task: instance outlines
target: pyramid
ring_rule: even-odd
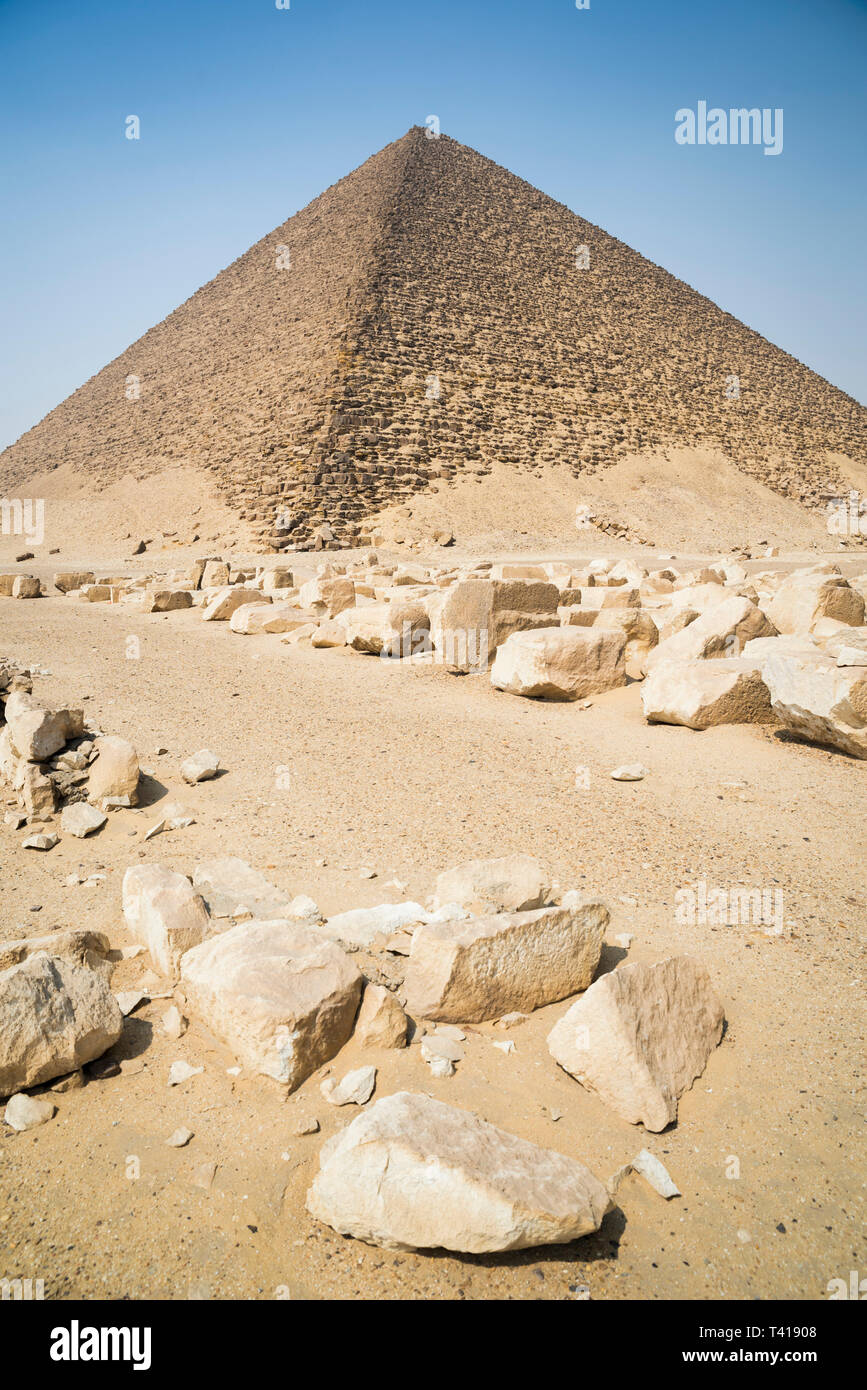
[[[221,498],[268,549],[353,542],[367,517],[464,470],[483,477],[497,460],[530,470],[561,469],[583,478],[635,454],[650,457],[682,445],[720,451],[743,471],[782,495],[813,507],[849,485],[833,460],[867,462],[867,410],[658,266],[483,156],[449,138],[414,127],[260,241],[85,384],[0,455],[0,491],[8,493],[27,478],[64,465],[98,486],[131,472],[144,479],[181,464],[209,469]]]

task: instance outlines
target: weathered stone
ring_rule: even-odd
[[[762,677],[762,658],[733,657],[710,661],[668,662],[656,666],[643,683],[641,694],[643,711],[648,721],[680,725],[699,730],[723,724],[770,724],[776,722],[767,688]]]
[[[78,736],[83,732],[83,714],[81,710],[60,709],[56,710],[42,707],[35,698],[24,690],[18,689],[8,695],[5,705],[5,715],[11,748],[16,755],[31,762],[40,762],[46,760],[63,747],[68,739]]]
[[[248,635],[260,633],[290,633],[317,621],[314,614],[291,603],[260,603],[244,604],[235,611],[230,620],[230,627],[233,632]]]
[[[580,905],[542,909],[424,925],[415,934],[405,982],[407,1010],[413,1017],[462,1023],[492,1020],[512,1011],[527,1012],[588,988],[598,965],[609,913],[602,903],[589,899]]]
[[[55,574],[53,582],[56,588],[64,594],[78,589],[86,584],[92,584],[96,581],[93,572],[87,571],[75,571],[71,572],[62,572]]]
[[[130,742],[117,736],[103,736],[95,741],[96,760],[89,766],[88,797],[92,802],[102,802],[108,799],[129,798],[128,804],[135,805],[137,800],[137,789],[140,770],[136,750]]]
[[[551,901],[553,877],[549,866],[526,854],[516,854],[502,858],[468,861],[439,875],[436,882],[434,904],[437,909],[456,902],[476,915],[506,912],[519,912],[544,906]]]
[[[305,583],[299,590],[299,601],[306,608],[314,610],[319,617],[334,618],[346,610],[352,608],[355,602],[355,585],[352,579],[344,577],[323,578],[319,577]]]
[[[660,642],[647,656],[645,666],[648,675],[660,665],[688,661],[739,657],[745,643],[756,638],[776,636],[776,629],[762,610],[745,597],[730,596],[713,605],[682,630]]]
[[[768,615],[778,631],[785,634],[808,633],[819,620],[830,618],[855,627],[865,622],[865,598],[839,575],[799,571],[786,578],[767,607]]]
[[[258,590],[251,588],[226,586],[220,589],[203,610],[201,616],[203,621],[221,621],[230,619],[237,608],[244,604],[255,602],[268,602]]]
[[[431,625],[434,646],[442,653],[446,669],[455,674],[484,670],[500,645],[512,634],[537,628],[556,627],[559,592],[555,583],[514,580],[465,579],[452,586],[445,596]]]
[[[94,971],[79,966],[66,959],[38,953],[0,973],[0,1096],[5,1096],[79,1069],[111,1047],[120,1037],[123,1023],[119,1008],[104,978]]]
[[[23,575],[18,575],[15,579],[12,586],[11,597],[17,599],[26,599],[41,597],[41,587],[39,579],[33,576]]]
[[[184,760],[180,767],[180,773],[184,780],[191,785],[214,778],[220,769],[220,758],[209,749],[203,749]]]
[[[319,927],[320,932],[331,939],[362,947],[370,946],[379,936],[388,936],[401,928],[412,927],[427,920],[427,914],[420,904],[411,902],[392,904],[384,904],[369,908],[355,909],[331,917]]]
[[[520,696],[562,701],[571,701],[624,685],[627,679],[625,666],[626,636],[620,629],[567,627],[515,633],[498,647],[491,673],[491,681],[495,688]]]
[[[382,986],[367,983],[353,1036],[362,1047],[375,1047],[392,1049],[405,1047],[407,1042],[408,1019],[393,993]]]
[[[226,857],[201,863],[194,868],[193,886],[203,899],[212,918],[248,916],[255,919],[268,920],[296,916],[291,895],[277,888],[246,862],[237,857]]]
[[[106,814],[86,802],[76,802],[65,806],[61,814],[61,828],[64,833],[68,833],[79,838],[83,838],[101,829],[107,822]]]
[[[311,930],[297,923],[251,921],[235,927],[188,952],[182,963],[181,978],[191,1007],[244,1065],[295,1090],[312,1072],[336,1055],[351,1034],[363,980],[346,953]]]
[[[10,1097],[4,1111],[4,1120],[7,1125],[20,1133],[39,1126],[51,1120],[56,1112],[56,1106],[45,1098],[29,1096],[21,1092]]]
[[[630,1123],[642,1123],[651,1131],[660,1131],[676,1118],[678,1099],[703,1071],[722,1034],[724,1015],[704,967],[689,956],[668,958],[654,965],[628,964],[598,979],[553,1028],[548,1038],[549,1051],[556,1062]]]
[[[473,1114],[417,1094],[401,1092],[376,1102],[322,1148],[319,1171],[307,1196],[307,1211],[337,1231],[388,1249],[402,1250],[443,1248],[466,1253],[487,1253],[569,1242],[598,1229],[610,1204],[604,1186],[579,1161],[537,1146],[497,1128]]]
[[[430,644],[428,615],[422,603],[402,600],[391,603],[373,604],[360,608],[349,608],[339,614],[338,619],[344,630],[347,645],[357,651],[398,658],[411,656]]]
[[[185,589],[162,589],[148,592],[142,595],[141,602],[142,610],[147,613],[159,613],[183,610],[193,606],[193,598],[192,593]]]
[[[113,962],[108,959],[110,948],[109,940],[104,934],[85,928],[62,929],[42,936],[0,942],[0,972],[7,970],[34,955],[43,952],[51,956],[67,960],[80,967],[96,971],[108,982],[111,978],[114,968]]]
[[[773,712],[783,726],[804,739],[835,747],[857,758],[867,758],[867,655],[863,666],[838,666],[836,656],[773,656],[764,661],[763,677],[768,688]]]
[[[331,1105],[339,1107],[349,1104],[364,1105],[372,1094],[375,1086],[377,1070],[374,1066],[365,1066],[347,1073],[339,1082],[333,1077],[327,1077],[321,1084],[320,1090],[323,1096]]]
[[[133,938],[146,947],[157,970],[167,978],[177,979],[182,956],[210,936],[212,925],[204,903],[187,878],[159,864],[144,864],[129,868],[124,875],[122,890],[124,916]]]

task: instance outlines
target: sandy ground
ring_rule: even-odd
[[[0,825],[0,937],[89,925],[128,945],[121,909],[122,871],[138,861],[158,861],[187,873],[204,857],[239,854],[283,888],[312,895],[326,912],[428,895],[438,872],[467,858],[528,851],[550,861],[562,886],[598,890],[613,909],[602,967],[689,951],[704,960],[726,1009],[728,1031],[702,1077],[681,1101],[677,1125],[658,1136],[628,1125],[555,1066],[544,1039],[566,1002],[541,1010],[507,1035],[489,1024],[468,1030],[467,1056],[452,1079],[434,1080],[416,1045],[403,1052],[358,1052],[355,1043],[287,1100],[266,1080],[231,1076],[232,1056],[195,1022],[180,1042],[170,1042],[158,1026],[166,1000],[143,1006],[128,1021],[119,1051],[122,1073],[58,1096],[55,1120],[21,1136],[0,1125],[0,1276],[43,1278],[48,1298],[573,1298],[587,1288],[594,1299],[824,1298],[828,1281],[865,1267],[863,1101],[866,764],[750,726],[699,732],[644,724],[636,685],[594,698],[590,708],[525,701],[494,691],[486,677],[451,678],[440,669],[283,645],[276,637],[240,637],[190,611],[159,615],[56,598],[25,602],[0,599],[0,653],[50,669],[33,686],[48,701],[83,706],[102,729],[131,738],[148,773],[140,809],[115,813],[96,839],[62,841],[45,856],[20,849],[24,834]],[[377,1095],[414,1088],[466,1108],[528,1139],[582,1159],[602,1180],[646,1146],[663,1159],[684,1195],[667,1204],[636,1176],[627,1179],[599,1234],[570,1245],[489,1258],[387,1253],[338,1236],[308,1218],[303,1203],[322,1142],[357,1113],[327,1106],[318,1087],[328,1069],[339,1076],[364,1059],[378,1065]],[[677,924],[676,890],[702,879],[711,887],[781,888],[785,930]],[[191,789],[179,779],[179,762],[204,745],[221,755],[225,775]],[[197,818],[193,827],[143,842],[165,799],[180,800]],[[609,771],[626,761],[643,761],[651,775],[640,784],[616,784]],[[119,965],[112,987],[132,987],[151,967],[146,956]],[[179,1057],[206,1070],[180,1088],[167,1088],[168,1067]],[[76,869],[106,874],[98,886],[66,888],[65,877]],[[317,1115],[321,1133],[299,1139],[291,1133],[299,1115]],[[184,1150],[164,1144],[179,1124],[195,1131]],[[93,567],[109,570],[121,549],[108,543]],[[206,1164],[217,1165],[211,1186],[196,1185]],[[491,1044],[508,1035],[516,1045],[508,1056]],[[635,936],[627,954],[614,941],[625,931]],[[59,567],[77,553],[71,536]],[[138,636],[140,658],[125,655]]]

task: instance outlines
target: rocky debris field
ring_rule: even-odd
[[[808,930],[785,911],[775,831],[736,816],[751,800],[740,739],[753,739],[767,784],[796,791],[801,828],[841,850],[834,909],[864,921],[844,806],[857,821],[859,761],[867,757],[867,575],[844,577],[836,563],[752,572],[730,560],[651,569],[635,562],[391,564],[369,554],[324,563],[308,578],[285,567],[202,558],[180,572],[131,575],[82,570],[0,587],[0,618],[18,655],[0,660],[0,792],[6,800],[3,863],[10,890],[0,938],[1,1249],[10,1278],[22,1259],[51,1265],[57,1296],[95,1293],[100,1286],[83,1242],[103,1221],[119,1242],[102,1277],[113,1293],[224,1297],[356,1292],[360,1262],[368,1295],[449,1297],[820,1296],[841,1262],[857,1258],[858,1142],[851,1127],[858,1071],[841,1025],[858,1017],[857,934],[823,914]],[[85,714],[92,690],[40,693],[53,671],[26,656],[14,628],[40,612],[47,627],[86,639],[119,690],[157,622],[166,666],[153,673],[163,698],[134,740],[128,694]],[[299,804],[290,830],[279,809],[312,755],[283,753],[278,701],[290,671],[290,717],[315,747],[306,821],[320,829],[337,778],[343,794],[325,854],[287,871],[287,832],[299,853]],[[493,743],[510,730],[522,758],[549,759],[585,723],[597,733],[546,805],[526,769],[511,783]],[[693,749],[716,770],[714,800],[736,819],[731,862],[717,823],[707,865],[687,826],[713,814],[697,789]],[[384,804],[401,814],[413,838],[429,823],[428,871],[380,879],[398,841],[380,825]],[[827,868],[797,849],[784,862],[813,905],[827,901]],[[356,824],[381,826],[349,880],[326,876],[330,856],[346,858]],[[383,755],[374,778],[358,760],[350,691]],[[785,1100],[765,1103],[779,1049],[799,1048]],[[264,753],[274,769],[272,801],[238,796]],[[480,767],[447,798],[444,751]],[[51,930],[12,920],[36,894],[50,902]],[[839,805],[811,806],[805,769],[827,788],[846,782]],[[241,652],[252,689],[227,695],[214,673],[237,670]],[[795,1262],[758,1248],[757,1225],[770,1243],[792,1234]],[[159,1249],[162,1224],[179,1231],[185,1266]],[[806,1132],[792,1127],[791,1103],[816,1091]],[[793,991],[807,1014],[814,998],[824,1029],[790,1015]],[[791,981],[778,951],[808,952]],[[76,1191],[69,1213],[57,1213],[60,1180]],[[591,807],[605,758],[606,810]],[[82,1162],[92,1130],[99,1155],[93,1175]],[[62,653],[63,680],[85,677]],[[843,1135],[830,1153],[823,1127]]]

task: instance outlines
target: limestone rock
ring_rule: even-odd
[[[0,1096],[5,1096],[80,1069],[86,1063],[98,1058],[120,1038],[123,1024],[121,1013],[105,979],[100,974],[61,958],[38,953],[0,973]]]
[[[559,592],[555,584],[517,579],[495,580],[473,578],[460,581],[451,587],[441,605],[436,620],[432,624],[434,646],[442,652],[446,669],[455,674],[484,670],[498,648],[511,634],[542,627],[554,627],[558,624],[557,612]]]
[[[212,925],[203,901],[186,877],[158,864],[145,864],[128,868],[124,876],[122,890],[124,916],[134,939],[146,947],[157,970],[167,978],[177,979],[183,954],[199,944],[212,932]]]
[[[54,585],[63,594],[79,589],[84,584],[92,584],[96,581],[93,572],[85,571],[74,571],[54,574]]]
[[[649,1130],[660,1131],[676,1118],[678,1099],[703,1071],[722,1034],[724,1014],[704,966],[689,956],[668,958],[654,965],[629,964],[599,978],[553,1028],[548,1038],[549,1051],[556,1062],[630,1123],[643,1123]]]
[[[130,742],[117,736],[105,736],[97,739],[94,746],[98,756],[89,768],[88,797],[92,802],[102,802],[107,799],[128,798],[128,805],[135,805],[137,800],[137,788],[140,771],[136,750]]]
[[[867,759],[867,656],[863,666],[838,666],[834,655],[816,656],[771,656],[763,665],[763,676],[769,691],[773,712],[783,726],[802,738],[837,748],[855,757]]]
[[[627,642],[625,634],[620,629],[567,627],[514,633],[497,650],[491,673],[491,681],[495,688],[520,696],[563,701],[572,701],[626,684],[625,654]]]
[[[226,857],[204,862],[196,866],[193,875],[193,886],[203,899],[212,918],[249,916],[256,919],[269,920],[296,916],[291,896],[276,887],[246,862],[236,857]]]
[[[43,953],[69,961],[80,967],[92,970],[99,974],[108,982],[113,974],[114,964],[109,958],[110,948],[109,938],[102,933],[84,928],[73,928],[60,930],[41,936],[0,942],[0,972],[5,971],[38,953]]]
[[[402,1250],[443,1248],[466,1253],[487,1253],[569,1242],[598,1229],[610,1203],[603,1185],[577,1160],[539,1147],[491,1125],[474,1114],[413,1093],[401,1092],[378,1101],[322,1148],[319,1171],[307,1196],[307,1211],[337,1231],[388,1249]]]
[[[501,858],[468,861],[438,875],[433,903],[437,909],[455,902],[475,914],[524,911],[544,906],[551,901],[553,878],[551,868],[527,854],[516,854]]]
[[[427,914],[420,904],[411,902],[392,904],[383,904],[375,907],[351,910],[331,917],[318,929],[322,934],[334,940],[361,947],[370,946],[379,936],[387,936],[402,928],[413,927],[427,920]]]
[[[102,828],[107,822],[107,815],[95,807],[86,802],[76,802],[66,805],[61,814],[61,828],[64,832],[79,838],[84,838]]]
[[[420,602],[402,600],[391,603],[373,604],[367,607],[347,609],[339,614],[338,619],[344,630],[347,645],[357,651],[398,658],[411,656],[430,646],[428,613]]]
[[[43,708],[33,696],[21,689],[15,689],[6,697],[5,716],[11,749],[19,757],[31,762],[42,762],[62,748],[68,739],[83,733],[83,712],[66,709],[55,710]]]
[[[310,929],[292,922],[245,922],[189,951],[182,962],[181,977],[190,1004],[210,1030],[226,1044],[242,1064],[295,1090],[312,1072],[335,1056],[351,1035],[363,980],[345,952]]]
[[[424,925],[415,934],[405,982],[407,1010],[412,1017],[462,1023],[495,1019],[513,1011],[527,1012],[588,988],[598,965],[609,913],[602,903],[589,899],[572,907],[555,907]]]
[[[364,1105],[372,1094],[375,1086],[377,1070],[375,1066],[365,1066],[347,1073],[339,1082],[333,1077],[326,1078],[321,1084],[320,1091],[329,1104],[340,1107],[349,1104]]]
[[[786,634],[807,634],[819,620],[829,618],[854,626],[859,626],[865,622],[865,598],[838,574],[797,571],[783,582],[768,605],[768,614],[779,632]]]
[[[682,630],[660,642],[647,656],[645,665],[648,675],[660,665],[680,662],[738,657],[745,643],[756,638],[776,636],[777,630],[764,612],[747,598],[729,595],[721,602],[714,604]]]
[[[56,1105],[44,1098],[19,1093],[10,1097],[5,1107],[4,1120],[7,1125],[20,1133],[39,1126],[51,1120],[56,1112]]]
[[[268,602],[259,591],[251,588],[226,586],[220,589],[203,610],[201,616],[203,621],[221,621],[230,619],[237,608],[244,604],[255,602]]]
[[[220,758],[209,749],[202,749],[189,757],[181,764],[180,771],[181,775],[186,782],[191,785],[214,778],[220,769]]]
[[[406,1047],[408,1023],[407,1017],[394,995],[383,986],[367,983],[354,1031],[354,1038],[362,1047],[401,1048]]]
[[[733,657],[710,661],[668,662],[656,666],[646,679],[641,690],[642,706],[646,718],[651,722],[682,725],[699,730],[722,724],[768,724],[776,722],[767,688],[762,677],[762,662],[760,658]]]

